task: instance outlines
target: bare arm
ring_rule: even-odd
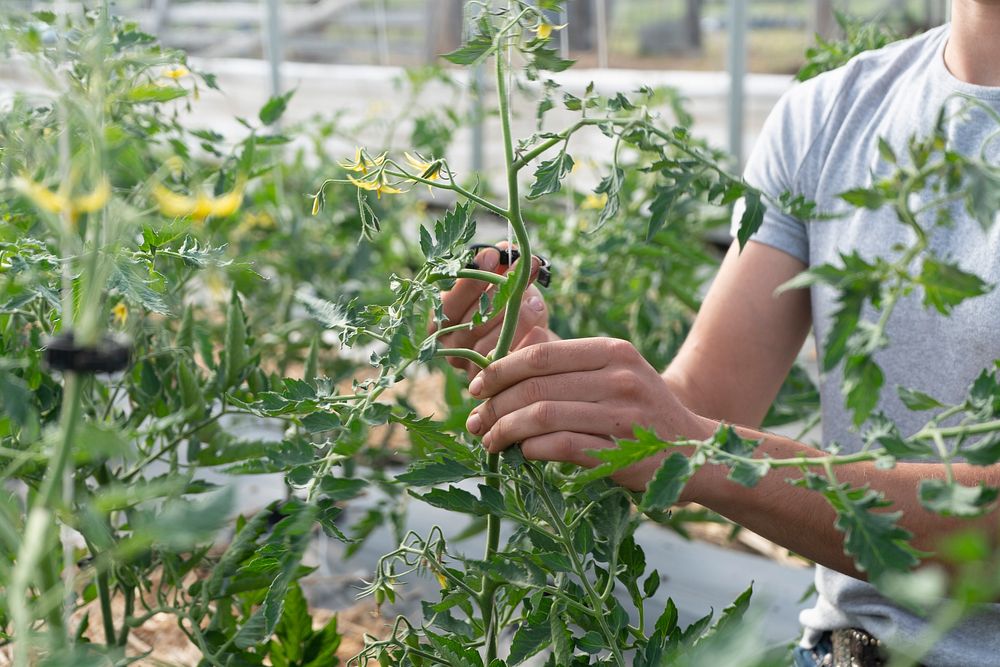
[[[800,261],[777,249],[751,241],[740,254],[735,243],[726,256],[683,346],[663,375],[672,391],[689,409],[703,416],[749,426],[760,425],[802,345],[811,323],[809,290],[796,290],[775,295],[776,288],[806,268]]]
[[[542,343],[524,348],[489,366],[469,387],[474,396],[487,399],[470,417],[469,430],[483,436],[484,446],[494,452],[520,441],[525,457],[595,465],[587,450],[612,445],[612,438],[629,438],[635,425],[652,428],[664,439],[706,439],[720,423],[759,424],[803,342],[809,323],[809,296],[804,290],[775,296],[774,289],[802,269],[802,264],[781,251],[751,242],[741,256],[730,251],[678,358],[661,377],[626,341],[599,338]],[[850,557],[844,554],[843,534],[834,527],[835,514],[823,496],[787,483],[801,474],[790,468],[773,469],[752,490],[727,480],[725,469],[708,465],[691,479],[681,500],[698,502],[758,533],[827,567],[861,578]],[[914,534],[916,548],[933,552],[941,538],[961,526],[978,525],[995,538],[998,528],[992,515],[975,523],[945,518],[923,510],[916,495],[920,479],[943,476],[943,466],[932,463],[902,463],[888,471],[867,462],[836,468],[838,480],[855,486],[872,485],[905,514],[900,524]],[[740,427],[743,437],[764,439],[756,455],[782,459],[823,455],[819,450],[786,438]],[[633,490],[644,490],[665,455],[660,454],[616,474],[615,480]],[[954,467],[958,482],[1000,484],[999,470],[960,465]]]

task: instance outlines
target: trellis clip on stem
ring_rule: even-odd
[[[499,261],[500,265],[509,266],[519,259],[521,253],[515,248],[501,248],[492,244],[477,243],[469,245],[469,249],[473,254],[473,256],[483,249],[490,248],[497,250],[500,257]],[[551,282],[551,265],[547,258],[539,255],[534,256],[540,261],[540,265],[536,281],[540,285],[544,287],[549,287]],[[476,269],[480,268],[473,258],[466,264],[466,268]]]

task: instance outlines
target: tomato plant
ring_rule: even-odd
[[[829,499],[855,563],[888,591],[951,590],[939,624],[944,628],[996,593],[982,536],[957,539],[949,552],[959,574],[930,588],[907,587],[921,556],[878,492],[839,483],[836,466],[859,461],[933,460],[942,464],[946,478],[925,480],[917,493],[926,508],[949,516],[976,517],[992,508],[997,490],[956,484],[949,466],[957,458],[985,467],[1000,459],[997,372],[985,370],[962,402],[947,406],[927,394],[900,389],[908,408],[934,411],[924,427],[908,435],[874,410],[883,381],[876,357],[897,300],[915,291],[942,314],[992,287],[933,251],[926,237],[948,218],[933,212],[958,201],[988,228],[995,220],[1000,179],[995,163],[950,151],[942,132],[914,139],[905,157],[883,148],[888,177],[842,196],[850,207],[892,207],[913,241],[894,258],[843,256],[843,264],[813,267],[787,288],[822,282],[838,291],[840,304],[824,368],[845,364],[845,397],[868,444],[860,453],[781,461],[763,458],[727,424],[705,442],[668,443],[648,431],[597,454],[603,465],[590,470],[526,461],[516,448],[489,456],[462,427],[472,403],[448,374],[448,413],[438,418],[417,412],[404,393],[423,367],[454,356],[485,366],[509,353],[532,263],[519,260],[505,276],[469,266],[479,220],[505,223],[523,258],[542,252],[552,257],[554,325],[562,334],[628,337],[655,364],[667,363],[682,340],[716,260],[700,235],[743,200],[737,241],[745,245],[771,205],[806,220],[815,217],[812,203],[788,194],[770,198],[722,169],[726,157],[691,136],[682,103],[666,91],[571,95],[548,77],[571,66],[552,47],[548,13],[560,3],[514,1],[502,10],[471,2],[468,39],[446,59],[460,67],[491,67],[505,160],[500,195],[475,175],[463,177],[446,156],[451,133],[464,120],[454,112],[420,114],[402,152],[395,147],[404,116],[387,119],[383,143],[332,160],[327,141],[362,131],[338,117],[276,129],[291,94],[271,99],[236,139],[198,126],[182,113],[216,80],[104,8],[73,19],[44,12],[10,18],[2,29],[2,48],[36,76],[43,89],[18,95],[0,116],[3,135],[0,246],[0,458],[7,491],[0,498],[0,576],[7,594],[0,607],[1,640],[19,664],[128,664],[128,636],[156,615],[171,615],[208,664],[332,665],[340,639],[335,620],[314,631],[301,587],[303,555],[317,528],[353,551],[387,518],[399,544],[380,558],[363,590],[381,604],[396,601],[408,576],[429,571],[441,582],[440,599],[424,601],[422,617],[398,616],[387,635],[369,638],[356,663],[512,666],[548,649],[551,665],[783,664],[761,644],[749,615],[750,589],[720,614],[680,628],[674,603],[650,609],[662,578],[633,536],[644,516],[663,520],[689,477],[702,465],[727,465],[732,480],[751,486],[773,469],[798,468],[804,485]],[[439,526],[422,533],[405,529],[408,498],[482,522],[487,546],[480,559],[465,555]],[[286,497],[232,523],[233,492],[204,480],[207,469],[232,474],[280,473]],[[602,132],[612,146],[593,194],[571,188],[576,134]],[[644,494],[632,494],[608,481],[610,473],[679,444],[695,447],[694,455],[670,454]],[[445,321],[440,295],[460,277],[492,285],[468,324]],[[441,336],[500,317],[500,339],[491,354],[439,346]],[[790,422],[813,408],[815,392],[800,372],[793,377],[770,423]],[[533,97],[540,130],[520,139],[513,137],[514,87]],[[404,193],[426,187],[440,191],[444,211],[432,224],[412,225],[425,217]],[[343,504],[375,488],[386,497],[353,527],[341,525]],[[371,428],[406,429],[408,469],[395,475],[386,462],[399,453]],[[411,72],[412,101],[429,80],[449,80],[439,69]],[[576,116],[567,127],[549,129],[547,112],[559,105]],[[231,420],[249,414],[262,437],[239,436]],[[917,211],[911,197],[928,189],[938,195]],[[867,308],[879,314],[874,324],[860,323]]]

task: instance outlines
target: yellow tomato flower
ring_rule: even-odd
[[[103,178],[93,191],[87,194],[79,196],[71,201],[72,211],[74,217],[79,213],[88,213],[97,211],[102,209],[110,198],[111,192],[111,187],[107,178]]]
[[[14,180],[14,187],[29,199],[40,209],[49,213],[58,214],[69,208],[69,201],[65,194],[53,192],[43,185],[25,177],[19,177]]]
[[[534,29],[537,38],[543,40],[547,40],[551,35],[554,30],[558,31],[566,27],[565,24],[556,26],[543,21],[542,20]]]
[[[112,309],[112,313],[115,323],[121,326],[125,325],[127,321],[129,312],[127,307],[124,302],[118,302]]]
[[[319,214],[321,203],[320,196],[316,195],[313,199],[313,203],[311,213],[312,216],[315,216]]]
[[[373,179],[367,180],[363,180],[357,179],[352,176],[348,175],[348,179],[358,188],[370,191],[375,191],[379,200],[382,194],[400,194],[405,192],[390,185],[386,182],[384,177],[380,175]]]
[[[588,194],[585,198],[581,206],[582,209],[587,210],[602,210],[607,203],[608,198],[606,193],[598,194]]]
[[[178,80],[190,74],[190,71],[184,66],[180,64],[164,69],[162,73],[163,76],[174,80]]]
[[[337,163],[343,168],[349,171],[357,172],[367,176],[370,170],[381,166],[384,162],[387,154],[384,152],[372,159],[360,146],[356,151],[354,161],[348,160]]]
[[[162,214],[168,217],[190,217],[198,221],[202,221],[209,217],[225,217],[234,213],[239,207],[242,202],[245,180],[239,179],[232,191],[217,197],[212,197],[203,192],[199,192],[196,196],[187,196],[178,194],[158,183],[152,187],[152,193]]]
[[[437,180],[440,176],[443,165],[442,160],[428,160],[418,154],[412,155],[408,152],[404,152],[404,156],[407,162],[416,169],[420,171],[420,177],[429,180]]]
[[[69,211],[71,221],[75,223],[80,213],[89,213],[101,210],[110,198],[111,187],[109,182],[105,176],[92,191],[74,198],[69,197],[66,193],[66,183],[58,192],[53,192],[43,185],[25,177],[17,177],[14,182],[15,188],[31,200],[39,209],[54,214],[60,214]]]

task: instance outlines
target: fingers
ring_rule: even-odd
[[[517,350],[541,343],[561,340],[558,336],[548,328],[540,326],[536,326],[529,331],[520,341],[516,343],[513,349]]]
[[[598,370],[606,366],[628,346],[627,342],[605,338],[586,338],[563,341],[543,342],[517,350],[505,357],[494,362],[474,379],[469,388],[470,393],[477,398],[487,398],[530,377],[581,371]]]
[[[461,278],[456,280],[454,285],[444,298],[443,307],[445,316],[448,322],[454,324],[464,320],[458,319],[478,302],[481,294],[488,287],[489,283],[467,278]],[[496,271],[499,266],[500,255],[498,251],[492,248],[485,248],[476,255],[475,260],[480,269],[486,271]]]
[[[575,372],[556,375],[529,378],[487,400],[475,409],[468,419],[466,426],[470,433],[477,435],[487,433],[502,416],[518,411],[540,401],[563,401],[596,402],[602,400],[608,393],[598,382],[595,387],[593,372]]]
[[[584,431],[589,434],[599,436],[630,437],[635,429],[620,410],[610,410],[605,406],[595,403],[571,401],[540,401],[508,414],[503,415],[482,438],[482,445],[491,453],[499,452],[516,442],[522,442],[532,437],[563,431]]]
[[[588,450],[601,449],[614,446],[614,441],[603,437],[570,431],[561,431],[553,433],[530,437],[521,442],[521,450],[524,457],[531,460],[550,461],[570,463],[586,467],[594,467],[602,462],[586,453]]]
[[[544,304],[539,297],[529,296],[524,299],[513,339],[515,348],[520,346],[520,342],[534,330],[546,331],[548,319]],[[492,328],[489,332],[473,344],[473,349],[485,356],[496,348],[501,332],[501,327],[497,326]],[[471,371],[470,379],[480,372],[480,368],[476,366]]]

